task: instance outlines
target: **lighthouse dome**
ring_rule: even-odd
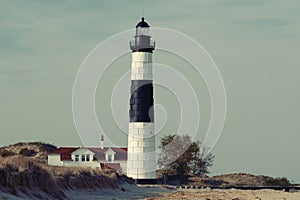
[[[137,29],[139,27],[144,28],[149,28],[150,27],[148,23],[144,21],[144,17],[143,16],[141,20],[136,26]]]

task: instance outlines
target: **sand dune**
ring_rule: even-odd
[[[300,192],[289,192],[270,190],[242,190],[230,189],[226,190],[220,189],[213,190],[205,189],[178,189],[170,194],[165,193],[154,199],[175,200],[173,199],[204,200],[300,200]]]
[[[146,186],[138,187],[134,185],[126,184],[122,185],[123,190],[108,189],[104,189],[93,191],[70,191],[66,193],[68,199],[72,199],[76,200],[83,199],[95,199],[93,200],[102,199],[141,199],[152,200],[156,199],[161,200],[173,200],[177,199],[196,200],[300,200],[300,192],[289,192],[270,190],[240,190],[232,189],[224,190],[218,189],[214,190],[202,189],[179,189],[169,188],[158,186]]]
[[[188,199],[211,200],[300,200],[300,192],[289,192],[269,190],[248,190],[226,189],[181,189],[163,185],[144,185],[138,186],[133,184],[133,180],[110,171],[97,171],[86,168],[72,168],[48,166],[46,163],[46,156],[49,151],[55,147],[50,145],[39,143],[18,143],[18,144],[0,148],[0,199],[10,199],[14,200],[27,199],[72,199],[76,200],[83,199],[161,199]],[[195,184],[205,186],[226,186],[230,185],[237,186],[264,186],[268,183],[276,184],[291,185],[283,179],[275,179],[271,177],[263,176],[256,176],[248,174],[239,173],[233,174],[202,178],[192,177],[189,180],[191,185]]]

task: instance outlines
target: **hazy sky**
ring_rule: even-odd
[[[192,37],[206,48],[218,66],[225,84],[227,96],[227,117],[222,134],[213,152],[216,157],[212,173],[245,172],[276,176],[284,176],[296,181],[300,181],[300,162],[298,158],[300,135],[299,129],[300,97],[299,80],[300,22],[300,3],[295,0],[284,1],[274,0],[257,0],[181,1],[57,1],[25,1],[1,0],[0,5],[0,120],[1,146],[21,141],[41,141],[63,146],[81,145],[72,117],[72,88],[77,71],[83,60],[92,48],[105,39],[116,33],[133,28],[140,19],[142,7],[147,21],[153,26],[175,29]],[[117,144],[126,146],[126,137],[109,121],[106,109],[103,104],[110,104],[106,94],[113,86],[106,79],[107,91],[96,95],[98,116],[100,121],[105,121],[107,132],[114,132]],[[107,79],[116,79],[131,67],[129,53],[113,63],[111,72],[107,72]],[[166,63],[177,68],[184,69],[186,63],[163,52],[157,51],[154,58],[156,62]],[[176,102],[172,96],[157,87],[158,102],[165,105],[166,109],[176,113]],[[199,84],[198,97],[202,98],[203,133],[209,118],[209,106],[208,95],[200,93],[206,86]],[[170,117],[164,134],[175,132],[178,120],[176,117]],[[165,94],[159,97],[159,93]]]

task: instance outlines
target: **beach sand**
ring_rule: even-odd
[[[248,190],[226,189],[182,189],[165,186],[137,186],[128,184],[124,184],[121,186],[121,190],[105,189],[94,191],[69,191],[67,194],[68,198],[73,199],[91,199],[143,199],[152,200],[156,199],[163,200],[172,200],[176,199],[197,200],[300,200],[300,192],[291,192],[277,191],[268,189],[260,190]]]
[[[169,194],[165,193],[154,199],[160,199],[169,200],[173,199],[204,200],[300,200],[300,192],[291,192],[277,191],[268,189],[260,190],[251,190],[223,189],[216,189],[212,190],[208,189],[179,189]]]
[[[67,199],[77,200],[82,199],[100,200],[101,199],[145,199],[159,196],[166,193],[168,194],[176,190],[162,187],[152,186],[147,186],[139,187],[135,185],[131,184],[125,184],[127,183],[120,185],[120,189],[111,189],[87,190],[72,190],[65,192]]]
[[[91,200],[112,199],[137,199],[156,200],[154,199],[163,200],[173,200],[177,199],[196,200],[300,200],[300,192],[291,192],[277,191],[268,189],[260,190],[248,190],[226,189],[182,189],[165,186],[155,185],[157,186],[138,186],[130,184],[122,184],[120,189],[109,189],[87,190],[88,189],[80,190],[71,190],[65,191],[66,199],[76,200],[87,199]],[[20,193],[16,196],[9,194],[0,192],[0,199],[12,199],[16,200],[23,199],[35,199],[34,196],[29,197],[27,192],[26,196]],[[47,199],[45,194],[40,195]]]
[[[270,190],[245,190],[229,189],[225,190],[219,189],[212,190],[208,189],[176,189],[171,187],[161,186],[142,186],[138,187],[134,185],[124,184],[122,186],[122,190],[104,189],[96,191],[71,191],[67,194],[68,198],[73,199],[127,199],[143,199],[152,200],[156,199],[163,200],[172,200],[176,199],[197,200],[300,200],[300,192],[289,192]]]

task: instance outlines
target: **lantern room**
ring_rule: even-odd
[[[135,39],[130,41],[130,48],[132,51],[133,52],[152,52],[155,48],[155,41],[151,40],[151,36],[149,35],[150,27],[148,23],[146,22],[145,21],[143,16],[141,20],[136,26],[136,29],[134,38]]]

